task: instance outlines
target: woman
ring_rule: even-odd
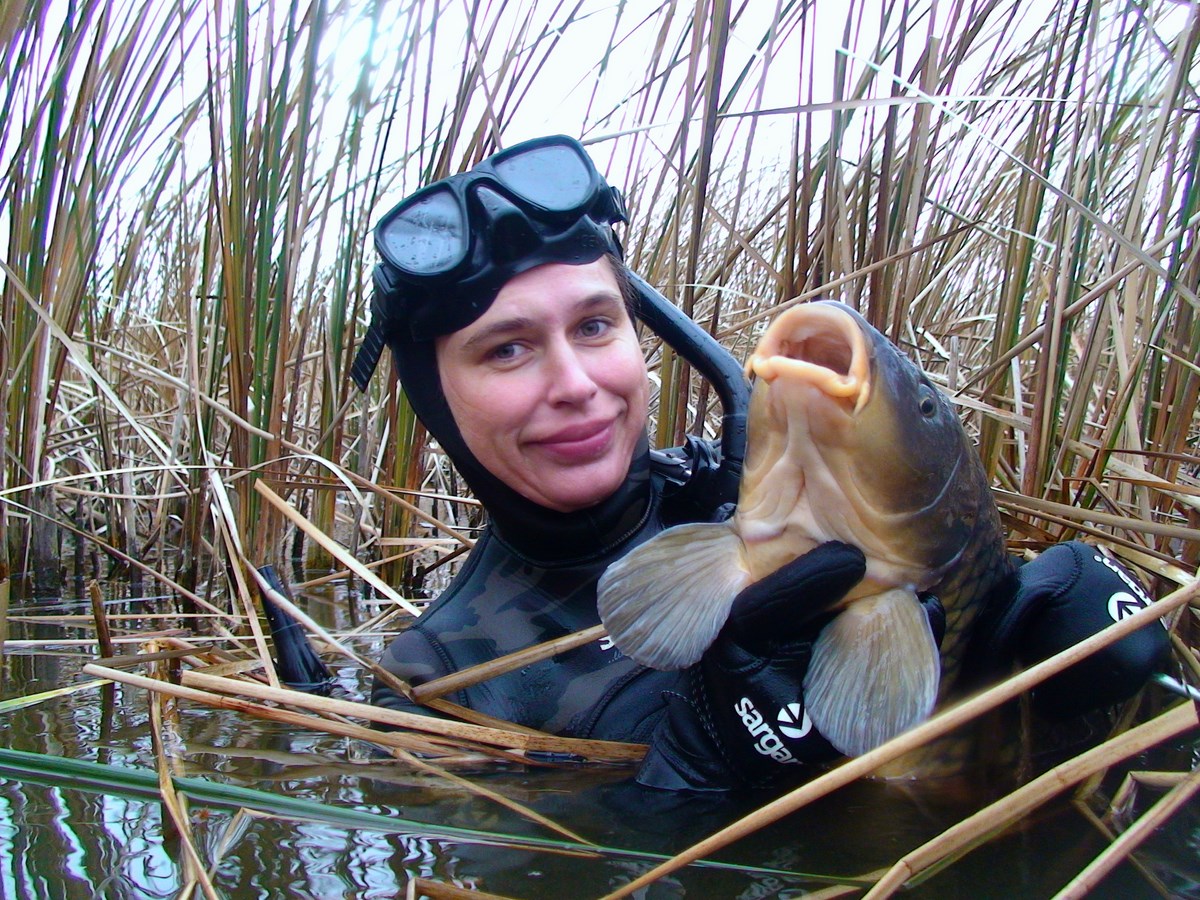
[[[401,383],[414,410],[489,512],[489,524],[454,582],[386,651],[382,665],[413,685],[597,624],[596,582],[608,565],[670,524],[725,516],[736,493],[737,458],[728,452],[723,468],[707,445],[692,441],[689,454],[651,455],[646,432],[648,381],[633,318],[639,315],[705,370],[727,372],[726,361],[663,307],[666,303],[624,267],[613,225],[626,220],[620,194],[605,183],[577,141],[553,136],[520,144],[418,192],[385,215],[375,232],[379,252],[372,323],[355,368],[355,380],[364,387],[385,345],[391,348]],[[448,699],[488,715],[566,736],[649,743],[651,748],[637,776],[642,784],[671,789],[714,790],[766,784],[837,754],[803,717],[803,678],[811,646],[829,609],[864,575],[863,555],[854,547],[831,542],[742,592],[720,637],[698,665],[680,674],[642,669],[602,640],[458,691]],[[1097,607],[1090,597],[1111,594],[1118,577],[1077,545],[1063,545],[1031,564],[993,606],[1005,616],[981,654],[1011,665],[1014,645],[1031,619],[1042,619],[1040,652],[1078,640],[1077,606]],[[1162,643],[1156,640],[1148,653],[1137,647],[1107,694],[1089,689],[1088,706],[1133,693],[1127,667],[1145,666]],[[373,703],[411,709],[410,702],[377,683]],[[930,597],[925,607],[936,632],[941,607]],[[737,432],[737,414],[727,419],[726,431]],[[1076,685],[1060,690],[1071,706]],[[797,616],[798,596],[811,613]],[[1088,634],[1105,624],[1091,617]]]

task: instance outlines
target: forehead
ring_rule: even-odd
[[[469,325],[439,340],[439,345],[462,345],[483,334],[506,328],[516,329],[543,325],[550,327],[591,310],[603,307],[615,307],[614,313],[624,314],[624,302],[615,276],[608,262],[602,259],[583,265],[556,263],[545,264],[516,275],[506,283],[484,314]]]

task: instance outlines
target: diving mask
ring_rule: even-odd
[[[364,389],[388,340],[423,341],[461,329],[483,315],[505,283],[517,274],[545,263],[586,264],[608,253],[623,255],[612,226],[627,219],[620,191],[608,185],[580,144],[567,136],[549,136],[520,143],[485,159],[468,172],[442,179],[412,194],[383,216],[373,232],[381,261],[374,273],[375,290],[372,321],[351,371],[356,384]]]

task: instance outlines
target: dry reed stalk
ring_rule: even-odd
[[[392,755],[415,769],[437,777],[469,794],[488,800],[579,844],[588,845],[594,843],[522,804],[518,803],[487,787],[455,774],[406,750],[391,748]]]
[[[359,489],[364,490],[381,497],[385,502],[399,507],[414,518],[436,528],[468,549],[474,545],[474,541],[438,518],[429,514],[414,503],[400,495],[404,493],[466,504],[470,506],[480,506],[473,498],[452,497],[435,493],[405,489],[393,489],[382,486],[350,470],[338,469],[339,474]],[[284,440],[283,445],[289,449],[300,452],[302,448]],[[328,460],[322,460],[328,465]]]
[[[266,638],[255,602],[245,576],[245,571],[249,570],[254,578],[261,578],[260,574],[253,567],[238,565],[244,560],[241,538],[237,531],[237,520],[229,508],[229,498],[224,486],[213,472],[209,474],[213,487],[213,495],[219,499],[216,526],[225,546],[227,557],[235,562],[229,567],[236,599],[242,608],[250,631],[250,635],[271,685],[277,688],[280,683],[267,646]]]
[[[1200,542],[1200,530],[1176,525],[1145,520],[1135,520],[1125,516],[1108,513],[1101,510],[1076,507],[1071,505],[1001,490],[993,490],[998,507],[1016,512],[1033,513],[1044,519],[1080,524],[1090,522],[1100,525],[1169,538],[1186,542]]]
[[[2,654],[8,641],[8,614],[10,599],[11,583],[7,575],[7,566],[4,564],[5,576],[0,579],[0,654]],[[4,538],[4,529],[0,527],[0,539]]]
[[[1105,842],[1110,845],[1117,839],[1118,833],[1107,825],[1091,808],[1083,798],[1075,797],[1071,804],[1081,817],[1096,829],[1100,834]],[[1157,875],[1136,856],[1128,856],[1124,859],[1138,874],[1146,883],[1149,888],[1165,900],[1170,900],[1171,892]],[[1098,773],[1093,780],[1101,779],[1104,773]],[[1082,785],[1080,791],[1085,789]]]
[[[241,621],[238,617],[216,607],[200,596],[182,586],[176,581],[159,572],[134,556],[105,541],[94,534],[85,531],[68,522],[59,521],[58,527],[94,544],[106,554],[134,568],[160,583],[165,587],[178,593],[194,605],[205,609],[211,614],[221,616],[233,621]],[[36,512],[12,499],[9,494],[24,490],[24,486],[0,493],[0,506],[4,506],[23,509],[34,515]],[[47,485],[53,485],[55,480],[42,482]]]
[[[1187,775],[1181,772],[1132,771],[1126,773],[1118,790],[1114,792],[1109,804],[1109,808],[1103,819],[1107,823],[1112,823],[1119,811],[1132,804],[1138,787],[1149,787],[1166,791],[1179,784]]]
[[[447,675],[411,688],[413,700],[422,703],[502,674],[549,658],[600,639],[608,633],[602,624],[550,640]]]
[[[269,594],[275,603],[289,613],[311,631],[371,673],[377,679],[401,695],[407,697],[411,695],[411,687],[405,682],[379,664],[358,654],[333,637],[286,597],[279,593],[251,566],[246,566],[262,591]],[[454,718],[488,728],[519,732],[529,735],[543,735],[541,731],[514,723],[506,722],[440,698],[428,698],[424,705],[435,711]],[[265,657],[265,651],[260,651],[261,657]],[[269,659],[265,659],[266,664],[270,664]]]
[[[151,692],[149,699],[151,737],[155,755],[160,795],[185,853],[185,872],[191,873],[187,880],[193,884],[198,882],[208,900],[217,900],[218,896],[207,873],[193,839],[186,799],[176,791],[174,781],[175,753],[167,747],[164,739],[168,734],[178,740],[174,724],[163,707],[169,700],[160,692]],[[183,895],[190,894],[190,888],[184,888]],[[148,680],[164,681],[159,676]]]
[[[256,480],[253,488],[290,521],[305,532],[312,540],[320,545],[344,566],[383,595],[387,597],[413,615],[419,615],[420,611],[356,559],[348,554],[339,544],[320,530],[260,480]]]
[[[1200,788],[1200,768],[1197,768],[1172,788],[1165,796],[1124,832],[1101,854],[1086,867],[1055,896],[1055,900],[1073,900],[1087,896],[1109,873],[1191,799]]]
[[[108,657],[113,656],[113,647],[109,625],[103,604],[103,596],[97,581],[91,581],[88,586],[88,592],[93,614],[96,629],[97,643],[101,656]]]
[[[423,732],[473,744],[489,745],[515,751],[540,751],[572,754],[583,758],[607,762],[634,762],[641,759],[646,749],[644,745],[562,737],[490,728],[349,701],[317,696],[288,689],[278,689],[252,682],[208,675],[202,672],[188,671],[183,674],[183,684],[220,692],[240,694],[264,700],[271,700],[308,710],[364,719],[393,727]]]
[[[294,618],[313,634],[319,637],[331,647],[366,670],[385,680],[395,689],[406,697],[410,691],[409,687],[372,660],[365,658],[334,637],[288,598],[273,587],[255,567],[247,565],[247,569],[256,583],[258,590],[269,596],[274,603]]]
[[[914,877],[930,869],[937,870],[951,863],[1014,824],[1033,810],[1085,779],[1132,756],[1200,725],[1195,708],[1190,704],[1183,704],[1098,746],[1052,769],[957,824],[897,861],[866,896],[871,899],[889,897],[909,884]]]
[[[26,639],[10,640],[6,643],[13,648],[68,647],[97,647],[97,642],[96,638],[76,639],[48,639]],[[113,645],[142,644],[148,640],[189,635],[189,631],[182,629],[168,629],[114,637],[110,639]]]
[[[186,647],[124,655],[94,658],[91,662],[102,667],[121,669],[159,660],[177,659],[182,660],[186,659],[197,660],[197,655],[204,652],[199,648],[190,645]]]
[[[54,689],[20,697],[16,697],[0,700],[0,710],[6,713],[38,704],[56,698],[79,693],[96,688],[102,688],[111,684],[107,679],[80,682],[67,687]]]
[[[757,830],[858,779],[869,775],[881,766],[925,745],[933,740],[1010,700],[1088,655],[1200,597],[1200,578],[1150,606],[1144,608],[1087,639],[972,697],[937,713],[929,719],[861,756],[847,760],[829,772],[799,787],[728,826],[614,892],[604,896],[604,900],[628,896],[660,878]]]
[[[216,707],[232,709],[264,719],[371,742],[386,747],[398,757],[418,768],[501,805],[569,839],[585,844],[589,842],[555,822],[485,787],[476,785],[429,762],[415,757],[413,753],[438,754],[447,748],[436,736],[454,736],[453,747],[469,746],[476,751],[519,762],[527,762],[523,757],[507,751],[513,746],[501,735],[487,734],[477,727],[446,723],[450,728],[425,728],[433,737],[427,740],[393,732],[381,732],[352,724],[341,717],[365,713],[392,713],[372,718],[390,725],[413,724],[414,718],[427,720],[416,724],[428,726],[432,719],[367,706],[253,683],[189,672],[183,672],[184,684],[178,685],[158,679],[124,673],[91,664],[83,668],[97,674],[106,672],[111,680],[141,687],[153,692],[153,701],[157,703],[163,696],[189,700]],[[274,701],[317,712],[312,716],[235,700],[191,687],[192,685]],[[569,749],[560,752],[580,752],[604,743],[561,739]],[[181,835],[187,836],[186,818],[183,814],[181,829]],[[615,750],[619,754],[627,745],[616,745]],[[524,746],[525,750],[551,748]]]
[[[584,135],[630,199],[627,259],[744,355],[756,323],[807,297],[833,293],[863,308],[959,396],[990,470],[1010,502],[1015,537],[1035,545],[1091,533],[1144,570],[1182,584],[1194,577],[1198,359],[1196,174],[1200,150],[1191,126],[1200,17],[1195,7],[1099,2],[1041,7],[1001,0],[979,4],[780,4],[764,24],[744,25],[754,8],[711,2],[653,7],[638,21],[616,14],[605,45],[589,16],[587,103],[580,115],[544,74],[580,27],[553,4],[482,3],[462,32],[431,22],[450,8],[408,5],[390,22],[372,20],[370,46],[390,46],[386,61],[316,53],[356,11],[336,6],[309,17],[296,3],[249,8],[123,6],[83,0],[64,29],[42,27],[52,3],[0,4],[0,119],[0,230],[5,231],[0,430],[7,453],[2,489],[39,481],[45,466],[108,470],[107,457],[161,459],[178,492],[133,476],[144,505],[114,489],[107,501],[114,538],[96,545],[170,585],[133,547],[108,547],[178,517],[184,558],[176,587],[190,603],[204,563],[229,564],[242,603],[249,603],[240,562],[276,545],[278,517],[257,517],[244,475],[269,465],[276,484],[293,483],[295,453],[316,453],[354,484],[454,485],[393,386],[380,377],[359,404],[348,392],[347,361],[367,313],[369,224],[392,200],[525,134],[540,87],[553,86],[554,129]],[[673,359],[654,357],[664,388],[656,400],[660,442],[687,426],[711,434],[704,396]],[[383,494],[386,539],[434,517]],[[313,488],[309,519],[330,530],[336,493]],[[240,505],[207,473],[233,462]],[[182,77],[187,54],[207,65],[198,93]],[[445,58],[460,58],[458,81],[441,85],[435,75]],[[1175,655],[1196,671],[1195,649],[1175,638]],[[182,151],[200,136],[212,152],[196,160]],[[54,508],[31,502],[29,513],[50,522]],[[0,506],[0,539],[15,513]],[[215,502],[226,525],[205,519]],[[143,190],[131,170],[151,170]]]
[[[411,748],[419,752],[438,752],[437,743],[394,732],[383,732],[347,723],[270,707],[239,699],[166,682],[153,683],[153,679],[131,673],[89,664],[83,670],[100,677],[151,691],[155,691],[208,706],[240,712],[256,717],[312,730],[330,733],[375,743],[385,747],[396,746]]]

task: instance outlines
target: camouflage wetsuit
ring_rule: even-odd
[[[659,473],[652,474],[648,452],[638,454],[623,488],[598,507],[571,514],[525,511],[519,527],[505,527],[493,519],[455,580],[413,625],[392,641],[381,661],[385,668],[411,683],[419,684],[529,646],[599,624],[595,587],[606,566],[664,528],[662,497],[667,480]],[[664,693],[676,688],[681,673],[653,671],[637,665],[603,639],[447,695],[448,700],[492,716],[561,735],[646,743],[665,710]],[[411,704],[380,683],[375,685],[371,702],[394,709],[412,709]]]

